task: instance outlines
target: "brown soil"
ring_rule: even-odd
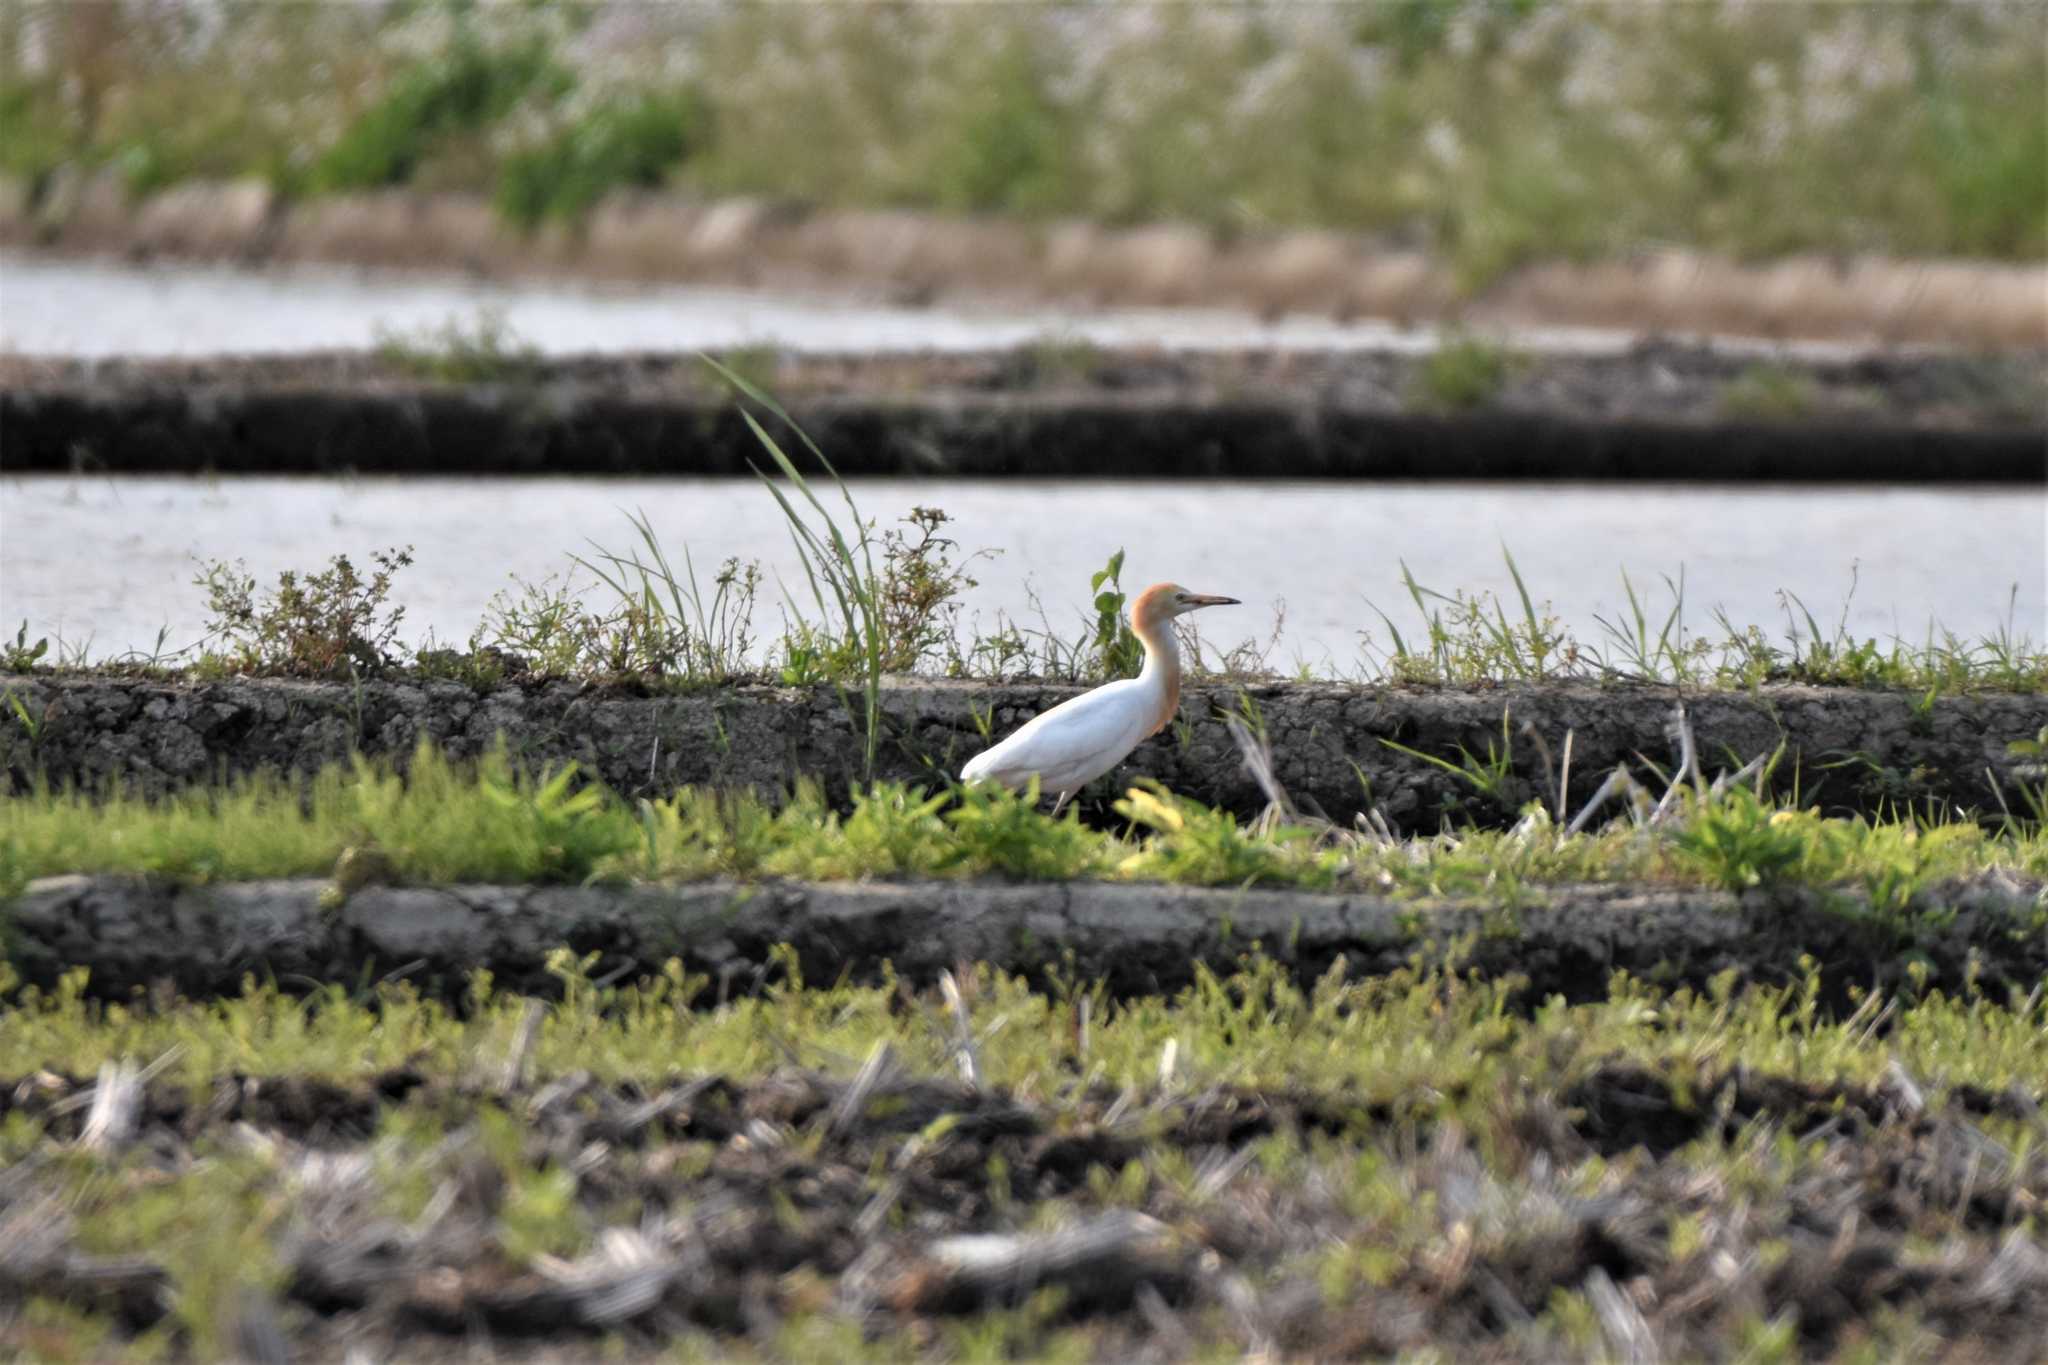
[[[1511,364],[1499,390],[1464,411],[1437,407],[1416,357],[1396,354],[1202,354],[1046,348],[963,356],[778,357],[761,374],[846,475],[1473,478],[2042,482],[2048,356],[1893,355],[1834,362],[1770,360],[1760,381],[1756,361],[1701,347],[1648,343],[1620,356],[1536,355]],[[430,384],[375,356],[323,354],[280,359],[86,363],[0,357],[0,411],[11,470],[163,473],[678,474],[749,477],[762,458],[758,442],[697,359],[672,355],[509,363],[497,383]]]
[[[1282,787],[1343,825],[1375,805],[1398,830],[1432,832],[1443,822],[1503,825],[1531,798],[1556,805],[1558,775],[1551,765],[1573,738],[1567,811],[1575,812],[1620,764],[1649,779],[1643,760],[1674,764],[1673,705],[1682,701],[1708,777],[1786,746],[1771,779],[1777,793],[1836,815],[1935,806],[1996,813],[2031,771],[2009,745],[2034,739],[2047,716],[2040,695],[1915,696],[1907,693],[1783,686],[1682,696],[1668,687],[1550,684],[1452,690],[1363,684],[1192,685],[1181,699],[1180,723],[1142,745],[1101,787],[1113,795],[1141,775],[1249,818],[1266,803],[1219,717],[1251,705],[1263,722]],[[309,772],[359,752],[403,764],[422,737],[457,757],[476,756],[502,735],[515,757],[537,768],[570,760],[625,796],[664,794],[686,784],[738,785],[773,797],[800,775],[814,776],[835,796],[859,778],[863,746],[850,714],[832,691],[747,686],[669,694],[556,680],[488,690],[401,677],[352,684],[273,679],[191,683],[97,673],[0,676],[34,725],[0,725],[0,763],[17,791],[37,778],[93,787],[116,779],[145,795],[262,771]],[[983,746],[977,712],[1001,735],[1078,690],[1060,685],[900,680],[884,689],[878,776],[938,784]],[[1506,714],[1513,770],[1494,796],[1383,741],[1452,761],[1500,748]]]
[[[863,292],[913,304],[959,296],[1108,305],[1228,307],[1257,313],[1466,321],[1481,325],[1626,327],[1643,331],[2003,347],[2048,345],[2041,265],[1809,256],[1756,265],[1682,250],[1649,251],[1613,261],[1527,265],[1470,297],[1442,262],[1362,236],[1316,231],[1219,235],[1188,226],[1049,225],[904,212],[819,211],[756,200],[705,202],[674,194],[618,193],[601,203],[580,230],[522,235],[506,227],[480,196],[398,190],[287,203],[259,183],[182,185],[133,203],[115,173],[63,175],[38,199],[0,183],[0,244],[129,257],[287,263],[312,261],[596,279],[690,282]]]
[[[1673,1082],[1625,1063],[1596,1067],[1561,1095],[1521,1088],[1482,1098],[1488,1133],[1433,1117],[1434,1094],[1395,1107],[1343,1093],[1232,1088],[1116,1094],[1077,1077],[1060,1095],[1029,1097],[908,1071],[883,1051],[849,1080],[793,1066],[753,1079],[681,1074],[608,1086],[580,1073],[504,1088],[396,1072],[357,1082],[222,1074],[201,1087],[41,1073],[0,1081],[0,1119],[41,1125],[37,1151],[0,1175],[0,1293],[56,1297],[112,1317],[120,1337],[160,1321],[173,1269],[161,1255],[103,1256],[80,1248],[73,1216],[51,1201],[52,1162],[108,1161],[106,1180],[161,1187],[223,1147],[274,1164],[280,1195],[267,1212],[281,1287],[235,1305],[231,1339],[247,1359],[405,1358],[456,1350],[466,1359],[559,1359],[609,1333],[606,1358],[644,1358],[682,1339],[715,1352],[743,1341],[777,1359],[790,1323],[826,1312],[906,1349],[1053,1286],[1064,1298],[1019,1344],[1063,1322],[1093,1326],[1099,1359],[1181,1360],[1220,1342],[1262,1358],[1345,1359],[1432,1348],[1469,1360],[1548,1361],[1596,1349],[1630,1360],[1734,1358],[1732,1330],[1748,1316],[1784,1317],[1802,1359],[1856,1344],[1879,1317],[1903,1313],[1919,1321],[1927,1360],[2034,1361],[2048,1332],[2048,1254],[2027,1228],[2048,1199],[2044,1145],[2016,1154],[1979,1126],[1988,1113],[2039,1123],[2039,1088],[1953,1092],[1932,1106],[1903,1071],[1876,1088],[1823,1084],[1741,1070]],[[512,1262],[492,1237],[508,1178],[465,1122],[488,1106],[520,1122],[519,1167],[574,1172],[574,1205],[602,1233],[588,1255],[531,1267]],[[426,1215],[402,1221],[384,1184],[404,1162],[426,1162],[444,1176]],[[450,1137],[434,1152],[368,1146],[387,1114],[437,1115]],[[1559,1290],[1586,1296],[1594,1339],[1571,1346],[1531,1327]],[[1317,1272],[1335,1248],[1382,1252],[1388,1269],[1332,1287]],[[1363,1152],[1381,1189],[1408,1195],[1403,1217],[1347,1197]],[[1259,1155],[1270,1138],[1312,1139],[1306,1171],[1275,1171]],[[1744,1144],[1743,1176],[1685,1146],[1702,1138]],[[32,1319],[0,1316],[0,1347],[32,1344]],[[1806,1153],[1795,1174],[1771,1139],[1780,1133]]]

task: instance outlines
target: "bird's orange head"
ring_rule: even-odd
[[[1238,599],[1223,596],[1193,593],[1173,583],[1158,583],[1140,592],[1131,607],[1132,627],[1140,634],[1171,619],[1205,607],[1238,604]]]

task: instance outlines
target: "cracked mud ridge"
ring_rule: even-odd
[[[1551,762],[1574,737],[1566,807],[1577,810],[1617,766],[1675,755],[1673,705],[1682,701],[1705,763],[1736,767],[1786,746],[1771,775],[1775,795],[1837,815],[1934,808],[1996,813],[2030,779],[2029,762],[2010,746],[2035,740],[2046,716],[2039,695],[1993,694],[1923,698],[1905,693],[1772,685],[1741,693],[1568,683],[1467,688],[1258,683],[1241,687],[1189,686],[1179,706],[1182,721],[1141,745],[1108,781],[1118,794],[1139,776],[1249,818],[1267,801],[1218,716],[1255,706],[1270,742],[1281,787],[1344,825],[1373,806],[1399,831],[1433,833],[1444,823],[1504,826],[1529,799],[1554,800],[1562,774]],[[475,691],[458,683],[375,679],[358,685],[274,679],[190,683],[85,673],[0,676],[34,725],[0,725],[0,761],[17,793],[38,779],[93,788],[112,780],[147,796],[264,771],[309,773],[358,752],[404,764],[423,737],[456,759],[478,756],[502,735],[514,758],[536,770],[568,760],[625,797],[664,795],[686,785],[746,788],[774,798],[800,773],[815,776],[835,799],[860,777],[865,745],[851,715],[832,690],[751,686],[651,695],[635,688],[559,681]],[[977,713],[998,736],[1079,690],[1061,685],[900,680],[883,688],[877,778],[939,784],[986,743]],[[1493,793],[1388,743],[1451,762],[1506,750],[1504,781]]]
[[[1616,886],[1525,887],[1510,906],[1483,895],[1400,899],[1268,889],[1101,883],[707,881],[670,886],[367,886],[338,898],[336,883],[309,879],[190,886],[119,876],[57,876],[34,882],[4,911],[8,962],[21,979],[49,988],[79,966],[90,969],[90,991],[110,998],[170,984],[196,996],[233,994],[248,977],[292,983],[350,982],[400,969],[422,991],[458,998],[477,968],[511,989],[553,992],[552,954],[566,944],[609,978],[659,971],[670,958],[735,990],[758,985],[791,960],[811,979],[929,983],[964,961],[1054,984],[1061,979],[1095,981],[1111,999],[1171,992],[1236,968],[1254,950],[1304,986],[1338,966],[1356,976],[1394,973],[1421,959],[1515,985],[1518,1008],[1554,995],[1574,1001],[1607,999],[1618,972],[1704,990],[1716,980],[1780,987],[1816,961],[1825,1005],[1844,1008],[1852,991],[1903,988],[2024,992],[2048,975],[2048,882],[1995,871],[1929,889],[1910,931],[1857,891],[1780,887],[1743,893]]]

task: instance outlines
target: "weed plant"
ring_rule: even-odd
[[[33,671],[48,655],[50,643],[47,637],[39,637],[31,643],[28,637],[28,623],[23,619],[12,642],[0,638],[0,672],[15,673],[27,673]]]
[[[344,677],[388,666],[405,608],[388,603],[393,577],[412,563],[410,547],[373,553],[374,570],[365,578],[346,556],[336,556],[326,569],[305,574],[290,569],[280,573],[275,589],[264,592],[244,568],[215,561],[205,566],[195,582],[207,595],[209,626],[202,666],[320,677]]]
[[[883,565],[877,589],[885,651],[882,663],[886,672],[911,674],[956,641],[960,594],[977,586],[976,581],[951,560],[959,543],[939,533],[949,519],[944,511],[935,507],[914,506],[904,520],[908,530],[891,530],[883,534]]]
[[[594,561],[577,557],[576,562],[593,573],[615,594],[617,606],[611,617],[578,617],[573,610],[562,614],[573,624],[565,642],[541,635],[534,640],[550,663],[567,664],[558,671],[571,674],[590,671],[592,662],[608,673],[669,675],[715,683],[743,674],[750,650],[752,613],[760,578],[759,569],[736,559],[726,560],[713,580],[713,595],[707,609],[687,547],[684,553],[684,577],[676,576],[645,513],[629,516],[646,558],[637,549],[622,555],[596,548]]]

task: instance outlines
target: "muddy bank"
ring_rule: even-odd
[[[1442,1094],[1371,1102],[1351,1089],[1063,1085],[1053,1095],[1021,1093],[907,1065],[885,1047],[849,1077],[794,1063],[763,1075],[441,1077],[404,1069],[349,1080],[221,1073],[188,1084],[109,1066],[96,1079],[47,1069],[0,1079],[0,1118],[33,1135],[0,1185],[0,1288],[89,1312],[98,1349],[162,1323],[190,1275],[158,1238],[110,1256],[104,1228],[127,1226],[122,1197],[209,1199],[202,1177],[229,1155],[239,1178],[270,1197],[235,1237],[277,1274],[216,1304],[239,1359],[458,1353],[463,1360],[673,1359],[677,1343],[716,1357],[739,1345],[793,1359],[906,1359],[981,1323],[1019,1359],[1078,1332],[1091,1358],[1172,1361],[1213,1357],[1220,1342],[1251,1358],[1356,1359],[1427,1350],[1501,1362],[1569,1359],[1545,1310],[1575,1295],[1581,1343],[1636,1361],[1717,1358],[1746,1322],[1778,1322],[1815,1359],[1909,1314],[1921,1350],[1941,1342],[1950,1360],[2025,1361],[2048,1329],[2048,1256],[2025,1230],[2048,1194],[2048,1158],[1992,1134],[2039,1130],[2039,1090],[1928,1092],[1900,1067],[1875,1086],[1699,1065],[1670,1078],[1624,1061],[1586,1067],[1567,1083],[1517,1084],[1467,1106],[1481,1133],[1435,1112]],[[590,1231],[570,1254],[521,1257],[507,1241],[535,1187],[558,1189],[567,1216]],[[0,1322],[0,1344],[63,1343],[65,1326],[17,1313]],[[436,1139],[394,1146],[393,1130]],[[53,1190],[95,1179],[71,1200]]]
[[[612,193],[579,228],[522,233],[503,224],[485,196],[400,190],[288,201],[258,182],[180,185],[136,201],[111,173],[59,175],[33,193],[18,182],[0,183],[0,243],[82,254],[263,264],[309,262],[450,269],[477,273],[857,291],[912,303],[958,297],[1051,300],[1099,305],[1224,307],[1256,313],[1467,321],[1479,325],[1626,327],[1635,330],[2001,347],[2048,345],[2047,272],[2040,265],[1807,256],[1756,266],[1694,251],[1655,249],[1604,262],[1525,265],[1471,296],[1445,262],[1359,234],[1319,231],[1219,233],[1184,225],[1113,227],[1071,221],[1045,224],[900,211],[829,211],[755,199],[707,201],[673,193]]]
[[[1143,353],[1050,345],[994,354],[749,357],[747,364],[847,475],[1102,477],[1661,480],[2039,483],[2048,477],[2048,361],[2041,356],[1874,355],[1846,361],[1752,360],[1702,347],[1647,343],[1619,355],[1476,355],[1454,376],[1426,356],[1392,353]],[[499,359],[480,382],[444,383],[420,377],[425,360],[329,354],[258,360],[99,363],[0,358],[0,409],[10,471],[110,473],[649,474],[749,477],[764,453],[737,411],[694,356],[637,356],[583,360]],[[1448,407],[1437,390],[1465,384],[1459,403]]]
[[[458,683],[379,678],[357,685],[290,680],[160,681],[90,673],[0,676],[24,714],[0,727],[0,760],[17,792],[36,779],[158,793],[261,771],[308,772],[359,752],[403,763],[422,737],[460,758],[477,755],[502,735],[514,757],[536,768],[571,760],[625,796],[664,794],[689,783],[747,787],[772,797],[806,774],[836,793],[860,777],[863,746],[853,719],[832,690],[751,686],[662,695],[564,681],[505,686],[482,694]],[[1372,805],[1400,830],[1433,832],[1442,821],[1504,824],[1529,799],[1555,804],[1567,733],[1573,740],[1566,807],[1574,813],[1620,764],[1650,780],[1643,761],[1676,766],[1672,688],[1578,684],[1448,689],[1334,684],[1191,685],[1174,725],[1145,743],[1100,786],[1104,797],[1144,775],[1181,793],[1252,816],[1266,802],[1218,715],[1250,712],[1265,729],[1279,779],[1294,798],[1345,824]],[[1771,779],[1777,792],[1832,814],[1935,807],[1997,812],[2034,770],[2007,746],[2034,738],[2048,718],[2048,701],[2037,695],[1921,696],[1770,685],[1753,693],[1705,692],[1684,700],[1707,775],[1786,747]],[[985,745],[981,721],[998,737],[1079,690],[1068,686],[903,680],[884,688],[877,776],[937,783]],[[1505,778],[1493,795],[1383,740],[1456,764],[1507,751]]]
[[[1909,941],[1858,892],[1673,890],[1602,886],[1528,891],[1512,909],[1486,898],[1404,901],[1358,895],[1100,883],[730,883],[607,887],[362,887],[340,902],[328,882],[310,879],[183,887],[122,877],[54,877],[35,882],[3,912],[6,958],[25,980],[48,986],[68,968],[89,967],[92,990],[116,996],[163,981],[196,996],[235,992],[248,972],[281,980],[353,983],[400,969],[424,990],[458,997],[477,968],[508,989],[550,991],[549,953],[564,945],[599,957],[593,975],[656,975],[671,957],[721,983],[720,992],[755,990],[775,972],[778,944],[794,948],[807,981],[880,980],[886,968],[921,985],[966,961],[1046,981],[1050,972],[1104,984],[1117,997],[1171,993],[1193,982],[1198,964],[1227,976],[1256,947],[1308,984],[1341,960],[1351,975],[1378,975],[1452,953],[1462,969],[1527,977],[1532,998],[1604,999],[1614,972],[1699,987],[1729,968],[1739,981],[1779,986],[1798,977],[1802,954],[1821,963],[1830,1006],[1847,1000],[1847,987],[1888,989],[1906,982],[1907,946],[1932,985],[1958,990],[1968,976],[1998,999],[2008,985],[2022,993],[2048,973],[2048,888],[1995,875],[1929,893],[1926,907],[1953,913],[1915,927]]]

